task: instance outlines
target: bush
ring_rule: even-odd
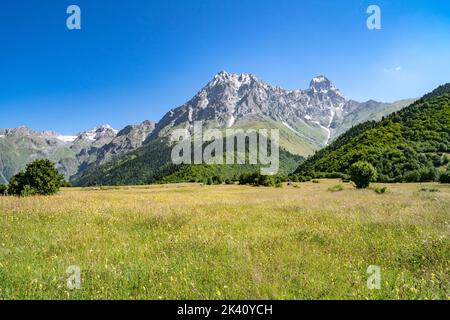
[[[212,183],[216,185],[221,185],[223,182],[222,178],[219,176],[214,176],[212,179]]]
[[[450,183],[450,169],[448,169],[447,172],[441,174],[439,180],[440,183]]]
[[[8,187],[6,185],[2,184],[0,184],[0,196],[6,196],[8,192],[6,191],[8,191]]]
[[[253,173],[251,174],[242,174],[239,179],[239,184],[242,185],[265,186],[268,187],[282,187],[282,178],[274,176],[273,176],[262,175],[258,173]]]
[[[293,182],[307,182],[312,180],[313,179],[309,176],[305,176],[300,174],[293,174],[289,176],[289,179]]]
[[[37,192],[37,191],[29,185],[25,185],[21,191],[20,196],[23,197],[32,196],[38,193]]]
[[[438,176],[438,172],[437,169],[433,168],[427,168],[420,171],[420,181],[418,182],[430,182],[437,181]]]
[[[232,185],[233,183],[233,181],[232,180],[227,178],[226,180],[225,178],[225,184],[228,185]]]
[[[404,176],[404,181],[407,182],[419,182],[420,180],[421,175],[419,171],[415,170],[413,171],[407,172]]]
[[[67,181],[62,181],[61,186],[61,187],[68,188],[72,187],[71,183]]]
[[[328,191],[333,192],[338,192],[344,190],[344,188],[341,184],[337,184],[339,185],[336,185],[332,187],[328,188]]]
[[[440,192],[440,190],[435,188],[423,188],[419,189],[419,192],[424,192],[435,193]]]
[[[19,196],[27,196],[36,194],[41,195],[51,195],[58,192],[64,180],[62,175],[58,173],[53,163],[48,160],[37,160],[27,166],[25,172],[20,172],[11,178],[8,189],[8,194]]]
[[[360,161],[353,164],[350,168],[349,172],[351,181],[353,181],[358,189],[368,188],[371,182],[377,180],[377,171],[369,162]]]
[[[378,194],[383,194],[387,192],[388,190],[388,188],[386,187],[378,188],[380,187],[375,187],[373,190]]]
[[[9,182],[8,190],[8,194],[20,196],[26,184],[25,181],[25,176],[23,172],[19,172],[19,173],[12,177]]]

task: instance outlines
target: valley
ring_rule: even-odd
[[[378,194],[371,189],[357,191],[349,184],[334,180],[320,180],[319,183],[293,183],[276,189],[233,185],[209,186],[198,184],[173,184],[153,186],[121,187],[69,188],[52,197],[0,197],[0,297],[8,299],[312,299],[448,299],[450,248],[448,233],[450,217],[450,186],[433,183],[417,184],[376,184],[372,187],[388,187],[386,194]],[[81,290],[68,290],[66,268],[77,265],[81,271]],[[372,264],[381,268],[381,290],[368,290],[368,269]],[[344,190],[336,192],[328,190],[341,183]]]

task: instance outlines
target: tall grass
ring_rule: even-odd
[[[346,187],[340,192],[327,191],[338,182],[322,180],[320,184],[304,183],[299,189],[288,185],[281,189],[226,185],[221,186],[173,185],[93,189],[64,189],[58,196],[24,198],[0,197],[0,299],[335,299],[447,299],[449,292],[450,228],[450,187],[434,184],[389,185],[390,192],[381,196],[370,190],[355,190]],[[369,290],[366,285],[368,265],[380,265],[382,280],[381,290]],[[67,288],[67,266],[78,265],[82,270],[81,289],[72,291]],[[418,191],[425,187],[439,189],[439,193],[429,194]]]

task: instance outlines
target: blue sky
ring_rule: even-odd
[[[221,69],[236,73],[252,73],[268,83],[290,89],[307,87],[314,76],[324,74],[348,97],[359,101],[371,99],[389,101],[419,96],[439,85],[450,81],[450,0],[422,0],[361,1],[355,0],[183,0],[117,0],[103,1],[81,0],[13,0],[0,3],[0,127],[28,126],[35,129],[50,129],[66,134],[76,133],[103,123],[108,123],[119,129],[130,123],[138,123],[147,119],[157,121],[169,110],[187,101]],[[372,32],[366,28],[366,10],[369,4],[378,4],[382,11],[382,30]],[[82,12],[82,30],[69,31],[66,27],[66,8],[73,3],[79,5]]]

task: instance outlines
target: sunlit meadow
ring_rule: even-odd
[[[450,267],[450,186],[435,184],[407,184],[387,185],[387,193],[379,194],[372,190],[355,190],[351,185],[329,180],[322,180],[316,183],[285,184],[283,188],[263,188],[233,185],[229,186],[173,185],[109,188],[63,189],[57,196],[20,198],[0,196],[0,299],[448,299],[450,292],[449,279]],[[367,269],[371,264],[381,267],[381,290],[367,289]],[[68,290],[66,269],[72,265],[81,267],[81,289]]]

